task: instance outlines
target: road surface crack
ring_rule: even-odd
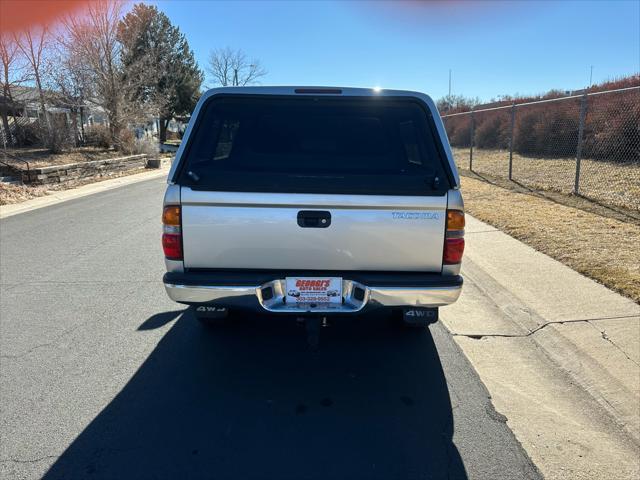
[[[52,346],[59,342],[63,338],[68,335],[92,321],[91,317],[86,320],[74,326],[69,328],[58,335],[48,342],[36,345],[30,348],[24,352],[19,354],[13,355],[0,355],[0,358],[5,359],[16,359],[21,358],[30,354],[36,350],[43,348]]]
[[[32,463],[36,463],[45,460],[58,458],[58,456],[56,455],[48,455],[40,457],[33,459],[12,459],[14,458],[6,459],[0,459],[0,463],[4,464],[5,463],[19,463],[23,464]]]

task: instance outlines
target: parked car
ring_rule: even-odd
[[[167,270],[163,280],[170,299],[194,306],[209,305],[217,309],[194,309],[204,321],[234,309],[302,315],[359,313],[381,308],[403,310],[406,323],[423,325],[437,320],[438,308],[456,301],[462,289],[460,267],[464,246],[464,213],[459,178],[443,125],[432,99],[418,92],[353,88],[279,87],[228,87],[209,90],[198,102],[169,174],[163,213],[164,231],[162,240]],[[341,290],[330,303],[286,302],[289,285],[309,285],[328,298],[330,289]]]

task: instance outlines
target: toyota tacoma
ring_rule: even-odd
[[[293,314],[299,317],[362,313],[377,309],[400,310],[407,325],[425,325],[438,319],[438,308],[457,301],[462,287],[460,268],[464,245],[464,214],[459,178],[442,121],[432,99],[423,93],[361,88],[293,87],[226,87],[209,90],[199,100],[170,171],[164,200],[162,241],[167,271],[163,279],[167,293],[173,301],[194,306],[195,315],[202,320],[216,320],[234,310]]]

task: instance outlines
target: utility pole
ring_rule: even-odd
[[[449,69],[449,81],[448,96],[451,97],[451,93],[452,75],[452,71],[453,70]]]
[[[592,85],[593,69],[594,68],[592,64],[590,67],[590,74],[589,87],[593,86]]]

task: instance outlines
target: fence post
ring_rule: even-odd
[[[509,180],[512,180],[513,151],[514,143],[514,133],[515,123],[516,105],[513,101],[511,112],[511,123],[510,127],[509,148],[509,157],[508,176]]]
[[[576,167],[574,189],[574,194],[578,195],[579,191],[580,169],[582,152],[583,142],[584,128],[586,116],[587,106],[587,93],[585,92],[581,100],[579,123],[578,138],[577,148],[576,155]]]
[[[469,166],[469,170],[473,172],[473,148],[474,144],[475,126],[475,118],[473,108],[471,111],[470,134],[470,149]]]

